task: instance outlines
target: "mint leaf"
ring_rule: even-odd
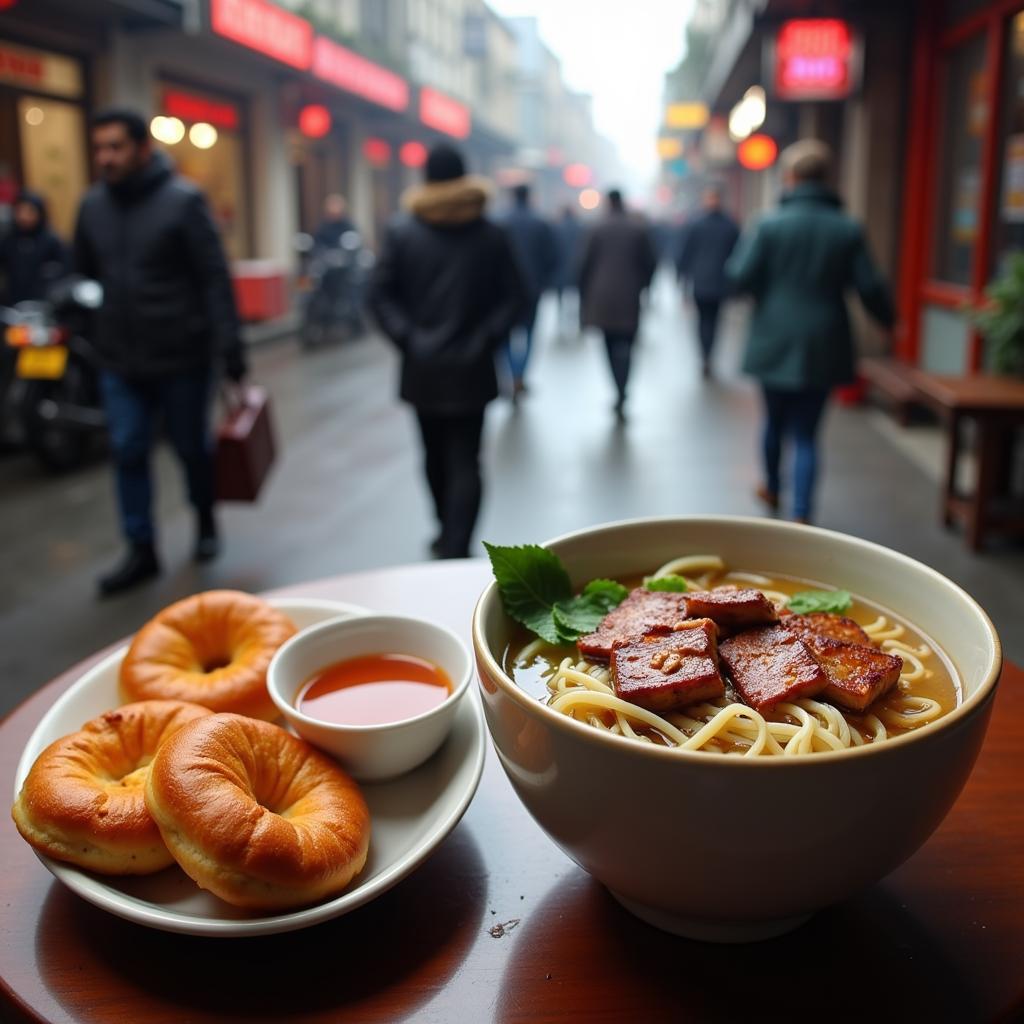
[[[606,614],[619,604],[628,594],[627,588],[613,580],[598,579],[586,584],[581,595],[573,596],[569,575],[556,555],[537,545],[507,547],[485,544],[506,613],[550,644],[574,643],[580,636],[594,631]]]
[[[848,610],[852,603],[851,594],[844,589],[834,591],[808,591],[798,592],[788,601],[787,606],[793,612],[799,614],[806,614],[820,612],[840,614]]]
[[[673,574],[666,574],[668,575],[657,577],[646,577],[644,581],[644,589],[651,591],[686,592],[688,588],[686,581],[683,577]]]
[[[582,595],[588,598],[593,598],[602,605],[606,613],[618,606],[628,595],[629,591],[625,586],[613,580],[600,578],[591,581],[583,588]]]
[[[556,602],[572,600],[572,589],[568,574],[555,554],[537,545],[513,546],[492,545],[484,542],[506,612],[514,619],[548,642],[554,644],[565,642],[556,625],[552,613]]]

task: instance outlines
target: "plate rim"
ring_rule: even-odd
[[[117,894],[100,876],[48,857],[33,848],[35,856],[54,878],[81,899],[126,921],[169,933],[217,938],[239,938],[269,935],[304,929],[349,913],[372,901],[403,880],[425,861],[458,824],[475,795],[481,779],[486,756],[485,727],[480,703],[471,687],[459,703],[455,723],[466,717],[469,730],[467,748],[458,765],[471,764],[468,780],[448,814],[406,854],[391,863],[369,883],[326,902],[270,916],[242,919],[201,918],[165,910],[129,895]],[[37,736],[61,710],[124,655],[129,644],[122,644],[84,672],[48,709],[27,739],[15,771],[14,799],[16,800],[27,772],[45,746],[37,743]],[[316,606],[352,617],[373,613],[371,609],[346,602],[292,596],[266,598],[276,608]],[[387,785],[402,784],[400,777]],[[415,775],[419,768],[407,774]]]

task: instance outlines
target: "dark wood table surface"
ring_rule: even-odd
[[[990,528],[1019,533],[1024,532],[1024,512],[1019,501],[1004,493],[1009,482],[1014,430],[1024,424],[1024,380],[992,374],[940,375],[914,368],[909,378],[923,400],[942,416],[947,425],[947,449],[945,477],[941,503],[941,514],[945,524],[961,523],[967,543],[972,550],[980,549]],[[963,494],[957,488],[958,465],[965,450],[962,425],[965,418],[975,422],[973,449],[976,462],[974,486]]]
[[[1024,671],[1006,665],[985,747],[967,787],[943,826],[909,861],[860,897],[822,912],[790,936],[747,946],[707,946],[661,933],[633,918],[551,844],[520,806],[490,747],[481,787],[461,823],[420,868],[389,892],[352,914],[304,931],[255,939],[208,939],[168,934],[127,923],[82,901],[50,876],[9,822],[0,834],[0,975],[3,1015],[12,1020],[189,1024],[230,1021],[367,1022],[601,1021],[882,1020],[965,1022],[1020,1019],[1024,1011]],[[448,623],[469,641],[470,614],[488,575],[486,563],[476,560],[425,565],[345,576],[291,589],[291,593],[353,601],[376,609],[418,614]],[[3,785],[11,792],[16,762],[31,731],[54,701],[84,670],[81,664],[40,690],[0,726]],[[893,799],[914,800],[893,779]]]

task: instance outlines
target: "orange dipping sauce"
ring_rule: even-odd
[[[452,691],[451,679],[440,666],[415,656],[388,654],[374,654],[339,661],[318,672],[303,685],[296,700],[296,707],[303,714],[331,724],[358,726],[388,724],[413,718],[440,705]]]

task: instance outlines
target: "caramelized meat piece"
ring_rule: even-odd
[[[842,642],[873,646],[872,642],[860,625],[846,616],[824,612],[816,612],[805,614],[790,614],[783,620],[787,628],[793,629],[802,635],[809,633],[829,637]]]
[[[828,682],[822,695],[825,700],[854,711],[863,711],[874,701],[886,693],[896,684],[903,669],[903,659],[862,644],[844,642],[832,637],[810,633],[800,638],[827,674]]]
[[[723,589],[712,591],[691,593],[684,595],[685,606],[688,618],[708,617],[727,634],[733,634],[745,629],[772,624],[779,620],[774,606],[760,591],[753,589]]]
[[[679,593],[650,591],[637,587],[623,600],[621,604],[606,615],[595,632],[578,639],[578,648],[582,656],[595,660],[608,661],[615,641],[638,637],[653,632],[667,632],[678,622],[686,617],[683,605],[683,595]]]
[[[720,656],[737,690],[745,702],[762,712],[769,711],[780,703],[814,696],[822,692],[828,683],[828,677],[796,633],[781,626],[771,626],[749,631],[722,642],[719,648]]]
[[[724,694],[725,688],[718,667],[716,626],[708,618],[678,622],[677,628],[668,633],[652,633],[642,637],[617,641],[611,653],[611,667],[616,692],[622,699],[656,712],[677,710],[699,701],[716,698]]]

